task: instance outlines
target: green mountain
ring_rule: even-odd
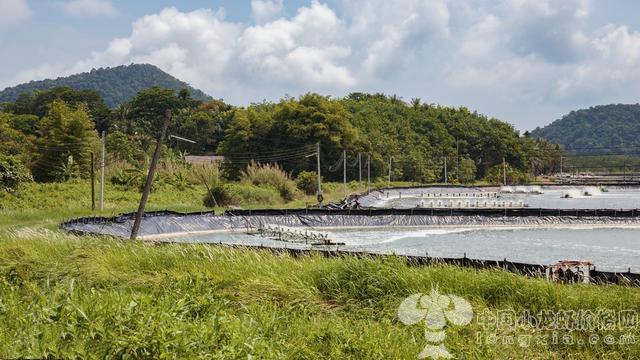
[[[130,64],[132,65],[95,69],[87,72],[59,78],[34,81],[7,88],[0,92],[0,103],[15,101],[19,95],[39,90],[46,90],[57,87],[65,86],[77,89],[90,89],[98,91],[109,107],[115,107],[131,99],[140,91],[155,86],[178,90],[185,88],[189,90],[193,98],[199,100],[211,100],[210,96],[150,64]]]
[[[543,138],[555,143],[559,143],[572,153],[579,154],[637,154],[640,150],[640,104],[612,104],[592,107],[588,109],[573,111],[543,128],[537,128],[531,132],[531,136]]]

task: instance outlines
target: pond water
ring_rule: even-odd
[[[339,248],[346,250],[415,255],[426,255],[440,257],[461,257],[465,254],[470,258],[493,260],[505,259],[512,261],[539,264],[552,264],[560,260],[571,259],[592,260],[598,269],[612,271],[627,271],[630,267],[633,272],[640,272],[640,229],[632,227],[607,228],[584,225],[575,225],[570,227],[559,228],[553,227],[538,228],[524,227],[494,227],[388,228],[333,229],[320,231],[328,233],[330,240],[346,243]],[[182,242],[203,242],[271,246],[295,248],[308,248],[302,244],[280,242],[254,235],[249,235],[239,232],[231,234],[217,234],[182,237],[175,239]]]
[[[511,201],[515,203],[520,201],[532,208],[577,209],[640,209],[640,188],[634,187],[615,187],[605,188],[603,192],[597,187],[542,187],[543,194],[499,193],[495,201]],[[382,208],[413,208],[422,206],[436,195],[440,197],[453,196],[460,193],[468,195],[497,192],[500,188],[470,188],[466,189],[454,188],[428,188],[420,189],[416,188],[378,192],[374,192],[362,198],[363,205]],[[473,201],[477,198],[465,198]],[[451,197],[455,200],[460,198]],[[585,192],[590,195],[585,196]]]

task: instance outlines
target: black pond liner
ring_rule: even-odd
[[[268,224],[295,227],[379,227],[492,225],[574,225],[578,224],[601,225],[640,225],[640,210],[590,209],[545,209],[541,208],[497,209],[323,209],[305,208],[301,209],[276,209],[230,210],[221,215],[216,215],[214,211],[185,213],[166,210],[153,212],[146,212],[139,231],[140,236],[149,238],[212,231],[224,231],[254,229]],[[479,269],[496,268],[529,276],[545,276],[546,265],[521,263],[506,261],[493,261],[465,258],[439,258],[424,256],[390,255],[342,250],[338,247],[329,249],[314,249],[286,248],[286,244],[281,247],[264,247],[273,251],[284,251],[296,256],[319,252],[326,256],[358,256],[387,257],[391,256],[404,258],[409,265],[449,264]],[[71,233],[82,235],[104,235],[122,238],[129,238],[135,212],[111,217],[83,217],[62,222],[61,228]],[[600,284],[624,284],[640,286],[640,274],[628,272],[604,272],[593,269],[591,273],[592,282]],[[257,247],[248,245],[225,245],[235,247]]]

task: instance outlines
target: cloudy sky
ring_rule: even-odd
[[[354,91],[394,93],[408,101],[416,96],[426,102],[467,107],[509,122],[523,131],[544,125],[574,109],[609,103],[637,103],[640,96],[640,2],[633,0],[345,0],[307,1],[260,0],[244,1],[182,0],[178,1],[74,0],[0,0],[0,89],[27,81],[60,76],[102,67],[133,63],[151,63],[217,98],[239,105],[312,91],[339,97]]]

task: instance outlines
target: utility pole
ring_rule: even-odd
[[[106,132],[102,130],[101,143],[100,176],[100,182],[99,205],[99,209],[102,211],[104,207],[104,188],[105,166],[105,152]]]
[[[392,187],[391,186],[391,172],[392,162],[393,156],[390,156],[389,161],[388,178],[388,188]]]
[[[503,159],[503,185],[504,185],[508,184],[506,182],[506,161],[504,156]]]
[[[347,179],[346,170],[346,150],[343,150],[343,189],[345,197],[348,195],[346,180]]]
[[[95,209],[95,175],[94,166],[95,168],[94,161],[94,154],[92,151],[90,154],[91,164],[90,163],[91,168],[90,170],[91,182],[91,208],[93,212]]]
[[[532,177],[532,181],[535,182],[536,175],[535,168],[534,160],[532,158],[531,161],[531,165]]]
[[[362,175],[362,170],[361,157],[361,153],[358,153],[359,174],[358,192],[360,193],[362,190],[361,191]]]
[[[456,179],[459,183],[460,182],[459,175],[459,140],[457,136],[456,139]]]
[[[136,214],[130,237],[131,240],[136,240],[142,218],[144,215],[144,211],[153,180],[158,161],[160,156],[161,146],[166,134],[171,118],[171,110],[166,110],[164,119],[160,135],[158,139],[145,184],[139,206],[138,210]]]
[[[444,183],[446,184],[448,183],[447,172],[447,157],[445,154],[444,159]]]
[[[560,156],[560,174],[561,184],[563,181],[563,156]]]
[[[322,201],[322,197],[321,178],[321,174],[320,153],[320,145],[319,141],[316,145],[317,168],[317,195],[318,201],[321,205]]]
[[[367,185],[366,190],[368,191],[370,187],[370,155],[368,155],[367,162]]]

